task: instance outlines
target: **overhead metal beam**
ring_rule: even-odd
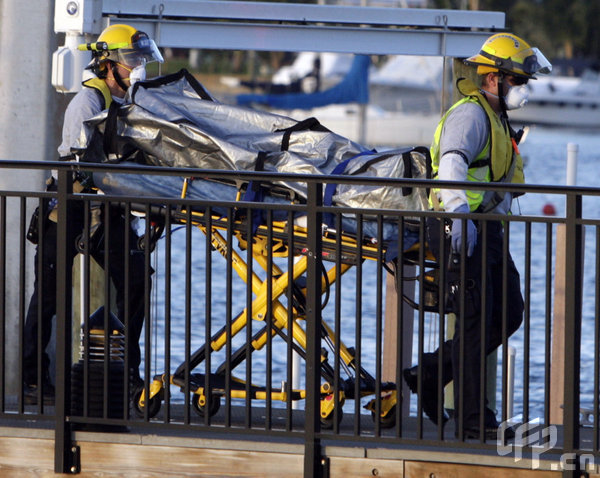
[[[106,24],[119,22],[129,24],[151,35],[159,46],[202,49],[277,51],[301,52],[306,51],[363,54],[421,55],[425,56],[468,57],[485,41],[491,31],[503,30],[506,16],[502,12],[401,8],[363,7],[265,2],[190,0],[55,0],[55,31],[66,33],[65,44],[53,54],[52,84],[59,92],[77,92],[81,87],[81,71],[89,59],[89,53],[77,51],[77,45],[98,34]]]
[[[103,0],[102,12],[109,22],[125,22],[153,35],[160,47],[274,51],[304,51],[375,54],[422,55],[464,57],[473,54],[474,45],[480,45],[489,35],[490,31],[504,29],[505,15],[501,12],[399,8],[384,8],[254,2],[190,0],[163,1],[155,3],[144,0]]]
[[[157,2],[142,0],[103,0],[103,11],[104,15],[129,16],[161,16],[165,18],[210,19],[253,21],[270,21],[311,24],[316,23],[371,25],[454,28],[503,29],[505,22],[505,14],[500,12],[406,8],[361,7],[270,2],[209,1],[203,0],[168,0]]]
[[[153,34],[159,46],[168,47],[214,49],[302,52],[306,51],[366,54],[421,55],[463,57],[472,56],[475,46],[481,45],[490,34],[485,32],[469,32],[465,31],[448,33],[444,31],[353,28],[344,27],[338,28],[322,26],[316,27],[293,25],[285,25],[208,22],[179,22],[162,20],[158,29],[156,21],[136,19],[128,22],[136,28]]]

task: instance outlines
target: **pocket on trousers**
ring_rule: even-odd
[[[466,286],[464,292],[464,315],[466,318],[475,316],[479,314],[481,307],[481,291],[479,285],[472,279],[465,279]],[[459,280],[451,280],[449,277],[448,286],[448,290],[446,298],[446,308],[448,312],[454,313],[458,316],[461,312],[460,308],[462,291],[462,287]]]

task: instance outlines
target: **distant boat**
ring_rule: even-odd
[[[320,94],[309,87],[314,85],[314,63],[318,57],[313,53],[301,53],[293,64],[283,68],[273,76],[272,82],[264,88],[266,94],[244,94],[236,96],[239,104],[255,104],[259,107],[269,105],[278,113],[298,119],[303,117],[314,116],[327,128],[345,137],[372,147],[392,147],[412,145],[429,145],[440,116],[442,69],[442,58],[401,56],[393,57],[379,69],[371,68],[367,78],[368,84],[368,104],[359,104],[367,101],[364,95],[359,95],[363,101],[333,101],[329,103],[321,100]],[[321,58],[319,83],[323,92],[336,90],[336,86],[346,84],[355,89],[359,83],[349,81],[349,74],[358,59],[351,55],[325,54]],[[286,91],[286,84],[295,86],[292,94]],[[280,90],[283,94],[269,94],[274,90]]]
[[[285,67],[275,74],[272,81],[275,86],[295,83],[301,87],[296,90],[301,95],[294,106],[270,105],[279,113],[296,118],[314,116],[326,127],[339,134],[372,147],[388,146],[392,147],[421,144],[429,146],[441,114],[443,59],[439,57],[413,56],[393,56],[384,64],[378,68],[371,66],[368,77],[368,105],[363,105],[353,102],[329,105],[322,101],[309,109],[309,98],[317,98],[314,86],[319,85],[322,91],[343,80],[353,64],[351,55],[302,53],[292,65]],[[509,117],[514,124],[583,128],[600,128],[600,76],[590,71],[580,77],[552,76],[540,78],[529,82],[530,94],[529,103],[523,108],[509,112]],[[316,59],[320,57],[320,73],[317,81],[314,76]],[[302,93],[307,93],[305,102],[302,98]]]
[[[534,81],[529,81],[530,95],[529,100],[526,107],[509,112],[509,116],[514,123],[537,124],[547,126],[600,129],[600,74],[588,71],[580,77],[555,76],[541,77]]]
[[[355,103],[341,105],[331,105],[307,110],[276,110],[276,112],[297,119],[305,118],[311,116],[317,118],[322,125],[334,132],[352,140],[373,148],[411,146],[429,146],[440,118],[440,114],[407,113],[400,111],[386,111],[373,103],[366,105],[363,123],[361,107]]]
[[[530,95],[528,104],[523,108],[509,112],[510,119],[517,124],[583,128],[600,128],[600,74],[589,70],[579,77],[561,76],[541,76],[537,79],[529,82]],[[442,60],[437,57],[400,57],[393,57],[378,70],[371,75],[370,81],[371,103],[379,105],[388,111],[397,111],[405,113],[426,114],[433,116],[439,113],[442,83]]]

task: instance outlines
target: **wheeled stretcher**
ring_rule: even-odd
[[[217,103],[186,71],[156,81],[135,83],[129,104],[114,107],[87,122],[81,137],[81,160],[91,162],[126,161],[155,166],[196,168],[207,170],[263,171],[269,172],[411,178],[426,179],[430,174],[427,148],[410,148],[379,153],[352,142],[328,130],[313,119],[299,122],[282,116]],[[159,374],[135,396],[134,406],[139,412],[153,416],[159,411],[165,388],[173,384],[192,393],[194,409],[203,416],[216,414],[222,397],[280,400],[302,400],[306,391],[258,386],[226,375],[249,358],[248,353],[262,349],[271,337],[282,336],[302,358],[306,356],[306,332],[302,325],[305,318],[306,292],[302,284],[307,270],[307,232],[294,215],[273,213],[270,222],[255,221],[249,232],[247,216],[232,216],[215,206],[208,214],[206,210],[169,210],[170,218],[199,227],[217,252],[228,258],[239,277],[251,287],[254,298],[233,320],[215,333],[172,373]],[[306,184],[289,178],[271,184],[258,195],[251,184],[187,179],[181,194],[181,178],[166,175],[157,181],[150,176],[104,172],[94,174],[94,183],[107,194],[195,199],[289,204],[306,201]],[[348,378],[342,382],[324,352],[321,361],[321,418],[324,426],[331,426],[340,413],[333,412],[346,399],[358,399],[379,393],[366,407],[375,414],[378,409],[382,425],[392,426],[395,422],[397,384],[379,382],[356,362],[353,347],[347,347],[324,320],[320,325],[322,341],[330,346]],[[323,228],[323,261],[338,261],[321,275],[323,293],[354,265],[365,260],[383,262],[391,243],[407,257],[420,240],[418,232],[404,228],[399,235],[397,223],[364,222],[358,235],[356,221],[342,214],[336,227]],[[325,206],[419,211],[428,208],[427,193],[421,188],[402,188],[374,185],[357,186],[342,183],[326,185],[323,201]],[[264,321],[268,314],[273,320],[252,336],[251,341],[238,349],[214,371],[194,372],[212,353],[221,349],[253,321]],[[241,249],[251,250],[252,262],[262,268],[262,274],[255,273],[227,239],[231,233]],[[269,259],[276,256],[298,258],[288,270],[283,270]],[[158,221],[165,208],[158,207],[151,220]]]
[[[305,227],[278,220],[255,226],[253,236],[248,241],[248,223],[246,217],[230,218],[220,215],[181,208],[170,213],[174,221],[196,225],[208,237],[214,250],[225,258],[231,255],[231,265],[242,279],[251,286],[254,297],[250,307],[245,307],[231,322],[220,329],[172,373],[166,372],[155,376],[148,388],[138,390],[134,398],[134,409],[142,416],[147,412],[151,418],[159,412],[165,388],[172,384],[192,394],[191,404],[200,416],[213,415],[219,410],[222,398],[228,394],[231,398],[281,401],[297,401],[306,398],[306,391],[285,387],[268,389],[228,375],[227,370],[233,371],[248,358],[248,354],[263,348],[267,342],[269,333],[288,341],[290,334],[292,347],[302,358],[306,358],[306,333],[304,329],[306,297],[303,281],[307,268],[307,233]],[[328,345],[331,352],[338,352],[341,366],[347,378],[336,380],[334,367],[328,361],[326,348],[322,350],[320,369],[322,379],[320,414],[323,428],[332,428],[335,417],[340,420],[342,416],[341,408],[335,415],[334,410],[342,405],[346,399],[359,399],[380,393],[364,406],[375,416],[376,400],[380,401],[379,405],[381,426],[388,427],[395,424],[397,398],[397,385],[391,382],[380,383],[378,387],[374,377],[362,367],[357,368],[353,348],[347,346],[336,336],[336,332],[323,320],[320,326],[322,343]],[[322,257],[325,262],[334,261],[340,262],[324,269],[321,287],[324,294],[347,271],[361,261],[370,260],[384,263],[386,248],[369,237],[359,241],[354,234],[338,233],[331,229],[324,229],[322,240]],[[252,336],[250,347],[244,344],[232,353],[229,360],[218,365],[215,370],[208,373],[195,373],[195,369],[205,362],[207,355],[222,349],[230,339],[244,330],[251,320],[265,322],[269,310],[271,315],[271,325],[266,325]],[[249,269],[245,260],[225,238],[230,227],[241,251],[251,249],[252,259],[268,276],[264,279]],[[407,261],[414,260],[418,252],[418,232],[408,225],[403,238],[404,255]],[[268,259],[272,257],[298,257],[290,270],[285,271]],[[189,179],[184,182],[183,197],[190,183]],[[337,398],[334,383],[338,383]],[[153,221],[161,220],[155,214]]]

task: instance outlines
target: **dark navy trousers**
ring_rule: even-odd
[[[130,226],[129,245],[125,248],[125,219],[119,211],[115,210],[109,214],[110,243],[109,248],[108,272],[116,290],[117,316],[121,322],[128,325],[127,332],[129,367],[133,374],[138,373],[141,358],[140,354],[139,339],[143,327],[144,315],[144,280],[145,274],[144,253],[137,248],[138,236]],[[48,377],[49,358],[46,349],[51,337],[52,320],[56,312],[57,224],[47,219],[42,239],[44,245],[38,244],[35,257],[35,282],[24,325],[23,358],[23,379],[25,383],[36,385],[38,368],[38,330],[41,334],[41,351],[42,377]],[[72,216],[74,224],[67,240],[69,246],[66,267],[67,272],[72,270],[73,260],[77,253],[76,241],[83,229],[83,211],[75,206]],[[97,232],[99,239],[95,236],[96,245],[91,247],[90,254],[102,268],[105,264],[104,225]],[[41,272],[43,279],[43,289],[40,290],[38,260],[41,249],[43,254]],[[129,282],[125,283],[125,254],[129,254]],[[125,302],[127,296],[129,321],[125,320]],[[106,221],[103,210],[102,221]],[[42,320],[38,324],[38,316]]]
[[[464,428],[479,428],[481,373],[481,351],[487,356],[502,344],[504,334],[509,338],[522,324],[524,306],[520,285],[520,276],[509,252],[506,257],[506,275],[504,275],[503,227],[501,223],[496,221],[488,221],[487,225],[485,251],[481,225],[479,225],[477,243],[473,255],[465,260],[465,282],[461,284],[459,266],[449,266],[446,285],[448,293],[447,311],[456,313],[456,325],[453,339],[447,340],[442,348],[442,376],[444,385],[454,380],[455,419],[458,420],[459,407],[462,407]],[[423,360],[424,380],[437,380],[438,363],[440,348],[434,352],[424,354]],[[486,407],[484,423],[486,427],[496,427],[497,423],[493,412]],[[464,317],[461,321],[460,299],[464,289]],[[464,337],[464,353],[461,360],[461,336]],[[463,373],[462,390],[462,401],[460,396],[461,388],[460,376],[461,368]],[[486,258],[486,269],[482,272],[482,257]],[[481,306],[484,292],[486,298],[484,311]],[[485,323],[484,343],[482,345],[482,327]],[[505,290],[507,299],[504,305],[502,300]],[[484,274],[486,288],[482,291]]]

